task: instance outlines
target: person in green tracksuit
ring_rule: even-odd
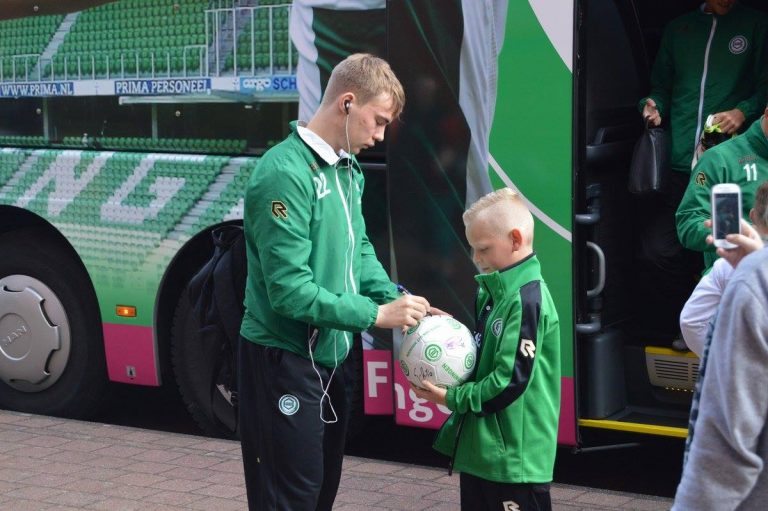
[[[768,107],[763,116],[752,124],[743,135],[722,143],[705,152],[694,169],[692,177],[676,214],[678,236],[685,247],[694,250],[703,252],[706,272],[710,269],[717,257],[715,247],[705,242],[706,237],[711,230],[704,225],[704,221],[711,218],[711,188],[717,183],[733,183],[739,185],[742,195],[743,218],[749,222],[749,211],[755,200],[755,194],[760,184],[768,178]]]
[[[246,282],[245,309],[238,347],[238,373],[239,423],[248,502],[250,510],[331,511],[340,480],[345,436],[350,407],[348,365],[343,363],[352,349],[353,334],[372,327],[395,328],[415,325],[431,308],[426,299],[418,296],[400,296],[378,260],[367,237],[361,207],[364,184],[362,172],[354,154],[383,140],[386,126],[398,117],[404,105],[403,88],[386,61],[371,55],[355,54],[340,62],[332,72],[320,107],[308,124],[293,123],[288,137],[263,155],[250,178],[245,193],[244,224],[248,273]]]
[[[765,14],[741,5],[733,0],[707,0],[701,7],[670,22],[665,29],[651,75],[651,93],[639,103],[645,118],[658,127],[665,118],[671,132],[671,149],[670,161],[671,169],[689,176],[694,151],[698,143],[707,116],[714,113],[714,122],[727,134],[735,133],[760,115],[768,98],[768,74],[766,44],[768,21]]]
[[[670,168],[666,188],[658,197],[645,199],[641,205],[645,209],[639,214],[644,218],[638,271],[642,274],[639,293],[651,309],[642,315],[646,324],[661,337],[672,338],[679,333],[677,315],[694,287],[702,266],[700,255],[684,248],[678,239],[675,224],[675,214],[690,179],[693,161],[707,117],[713,114],[713,122],[726,134],[738,134],[760,115],[768,98],[768,52],[765,47],[768,34],[768,17],[763,13],[741,5],[734,0],[706,0],[699,8],[673,20],[665,28],[651,74],[651,90],[649,96],[640,100],[639,107],[647,124],[658,126],[663,122],[671,136]]]
[[[475,375],[468,382],[448,389],[439,388],[427,381],[422,382],[423,388],[412,387],[418,397],[446,406],[453,412],[438,434],[435,444],[437,450],[452,457],[452,468],[460,472],[461,510],[551,510],[549,485],[552,480],[556,450],[560,403],[560,342],[559,319],[547,286],[542,277],[539,262],[533,250],[533,217],[518,194],[505,187],[481,198],[464,213],[467,239],[473,251],[473,258],[482,273],[475,277],[479,285],[476,307],[477,320],[475,338],[478,344],[478,362]]]

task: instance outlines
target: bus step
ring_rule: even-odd
[[[646,365],[651,385],[673,391],[693,391],[698,377],[699,359],[694,352],[682,352],[663,347],[647,346],[645,350]]]

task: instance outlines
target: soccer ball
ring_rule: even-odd
[[[466,326],[450,316],[426,316],[416,325],[406,331],[399,353],[399,364],[405,376],[413,384],[420,387],[423,379],[445,388],[463,383],[471,375],[476,363],[476,344],[472,334]]]

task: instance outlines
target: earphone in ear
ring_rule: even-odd
[[[348,100],[344,102],[344,107],[347,114],[349,114],[349,108],[351,104],[352,103]]]

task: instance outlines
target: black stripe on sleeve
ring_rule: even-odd
[[[534,363],[537,346],[537,333],[541,310],[542,295],[539,281],[533,281],[520,288],[521,306],[522,310],[520,331],[512,376],[508,385],[500,394],[482,404],[482,414],[494,413],[510,405],[525,391],[530,380],[534,367]]]

